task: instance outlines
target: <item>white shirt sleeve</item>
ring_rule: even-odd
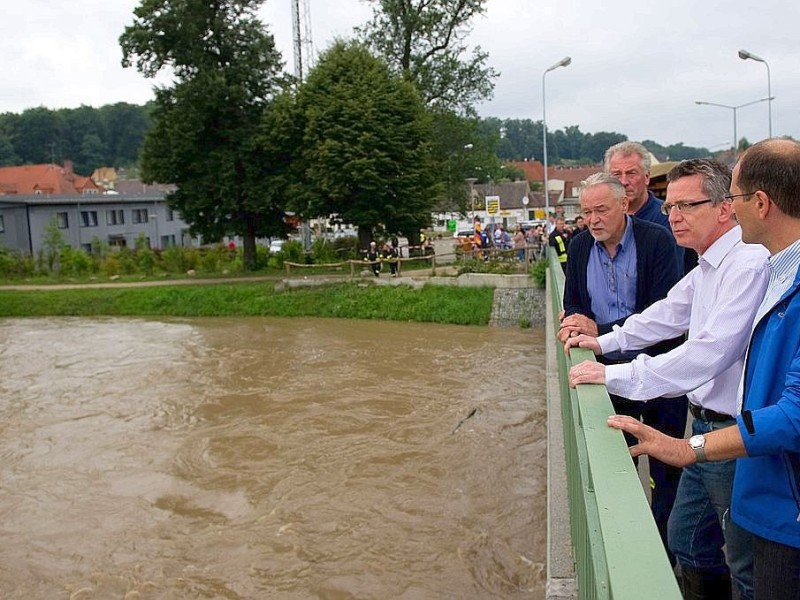
[[[769,274],[768,269],[746,268],[731,268],[725,275],[725,286],[718,289],[701,290],[695,301],[702,305],[692,308],[690,299],[687,311],[685,290],[677,290],[678,303],[669,303],[669,297],[628,320],[619,332],[612,332],[623,346],[636,340],[653,340],[655,332],[665,330],[664,320],[674,324],[688,324],[689,313],[693,313],[688,340],[670,352],[652,358],[642,354],[628,364],[612,365],[606,368],[606,381],[609,392],[634,400],[644,400],[664,396],[677,396],[694,390],[716,377],[742,358],[750,336],[752,320],[764,294]],[[696,270],[699,274],[699,266],[675,287],[681,286]],[[630,331],[625,331],[632,320]]]

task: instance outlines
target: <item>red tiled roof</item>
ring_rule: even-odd
[[[528,181],[538,182],[544,180],[544,168],[542,163],[538,161],[510,161],[509,164],[514,167],[522,171]]]
[[[554,180],[558,179],[563,180],[569,185],[576,187],[589,176],[602,171],[602,165],[592,165],[590,166],[569,167],[563,166],[548,166],[548,179]],[[512,166],[519,169],[524,172],[526,179],[533,182],[544,182],[544,167],[542,163],[538,161],[509,161]]]
[[[32,195],[36,194],[51,195],[79,195],[89,188],[102,192],[103,188],[96,185],[90,178],[75,175],[72,171],[71,165],[60,166],[53,164],[41,164],[12,167],[0,167],[0,195]]]

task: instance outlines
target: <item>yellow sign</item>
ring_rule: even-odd
[[[500,196],[486,196],[486,210],[488,215],[497,215],[500,211]]]

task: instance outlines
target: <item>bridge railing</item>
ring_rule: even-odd
[[[651,513],[637,470],[630,456],[622,433],[607,426],[606,419],[614,411],[604,385],[579,385],[576,390],[569,387],[567,374],[569,367],[584,360],[594,360],[593,352],[574,348],[568,358],[557,341],[556,346],[564,439],[571,536],[579,599],[617,599],[680,600],[681,594]],[[549,253],[549,287],[551,295],[554,327],[557,331],[563,300],[564,275],[554,253]],[[555,331],[547,331],[546,335],[555,335]]]

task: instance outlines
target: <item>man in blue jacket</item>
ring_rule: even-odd
[[[567,261],[564,295],[564,315],[558,337],[563,342],[572,335],[585,334],[593,336],[610,332],[615,325],[621,325],[631,315],[642,311],[665,296],[681,276],[675,256],[675,241],[672,233],[660,226],[629,215],[625,188],[618,179],[606,173],[597,173],[583,183],[580,198],[581,213],[587,224],[587,230],[576,235],[570,243]],[[688,401],[685,395],[677,398],[657,398],[644,402],[613,395],[611,399],[616,412],[639,418],[672,436],[682,436],[685,429]],[[681,471],[656,460],[650,462],[653,516],[667,548],[667,524],[674,502]],[[659,343],[639,351],[610,353],[597,359],[609,364],[628,362],[642,352],[652,356],[665,353],[681,344],[681,337]]]
[[[800,143],[793,140],[772,139],[759,142],[746,151],[734,169],[729,198],[742,228],[743,242],[763,244],[770,251],[771,276],[764,299],[756,314],[746,359],[741,390],[742,403],[736,426],[692,437],[688,440],[673,439],[622,415],[609,417],[609,424],[637,437],[640,443],[630,449],[633,456],[646,454],[677,466],[739,457],[735,476],[731,511],[733,520],[754,535],[754,592],[756,600],[795,600],[800,597]]]

